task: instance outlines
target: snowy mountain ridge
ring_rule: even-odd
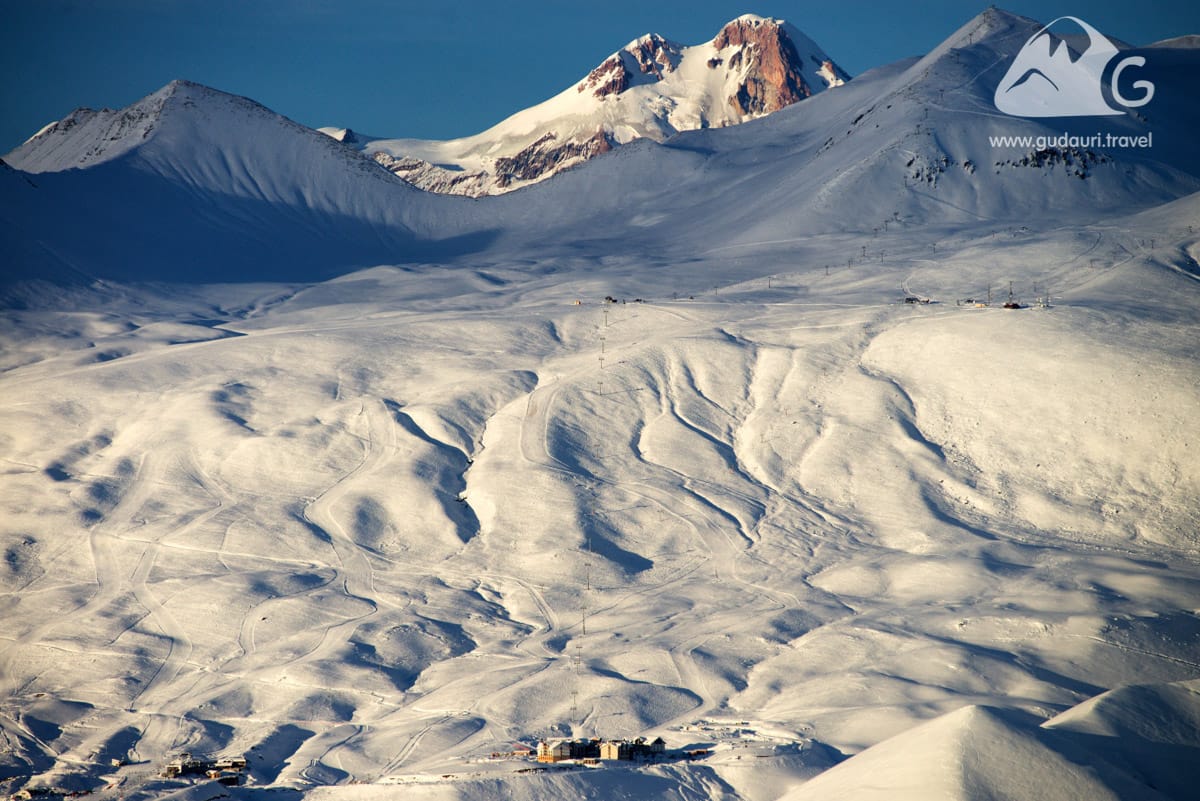
[[[423,214],[431,198],[359,154],[246,98],[178,79],[124,110],[77,113],[48,128],[6,156],[9,165],[34,183],[12,187],[21,197],[12,197],[0,231],[24,257],[13,265],[27,275],[114,275],[99,262],[117,267],[119,278],[151,278],[166,268],[183,280],[259,274],[266,267],[276,279],[285,277],[269,265],[286,264],[304,274],[307,265],[329,277],[331,264],[362,267],[393,260],[396,254],[419,247],[418,240],[442,238],[438,231],[452,225],[457,199],[443,198],[437,214]],[[66,216],[76,221],[68,227],[57,223]]]
[[[445,142],[404,139],[375,139],[360,142],[362,149],[405,180],[433,192],[477,196],[502,193],[535,183],[637,138],[661,141],[681,131],[734,125],[766,115],[849,80],[848,76],[819,46],[791,24],[781,20],[745,15],[729,22],[709,43],[686,47],[656,34],[643,35],[606,59],[579,82],[549,100],[515,114],[481,134]],[[340,137],[342,129],[321,129]]]
[[[48,125],[7,156],[11,167],[33,174],[88,168],[134,155],[165,171],[189,172],[198,187],[205,186],[205,158],[213,148],[224,148],[229,156],[244,150],[243,161],[257,151],[265,153],[273,144],[304,142],[313,152],[306,167],[317,169],[322,161],[334,159],[376,179],[387,181],[384,172],[372,168],[368,160],[326,143],[327,139],[248,98],[233,95],[187,80],[177,79],[122,110],[80,108],[62,120]],[[185,148],[196,148],[197,153],[187,153]]]
[[[402,260],[450,258],[503,243],[510,248],[553,247],[559,237],[583,237],[619,251],[651,253],[694,246],[722,247],[761,241],[783,224],[796,235],[871,228],[1025,219],[1032,213],[1088,221],[1115,211],[1153,206],[1200,189],[1200,158],[1191,142],[1198,111],[1191,99],[1191,83],[1200,73],[1194,49],[1156,49],[1158,95],[1147,115],[1106,118],[1107,130],[1131,137],[1154,131],[1154,149],[995,147],[996,137],[1061,135],[1059,124],[999,115],[990,102],[1005,62],[1038,25],[1034,21],[989,9],[922,58],[884,67],[744,125],[681,132],[662,144],[646,136],[520,193],[474,201],[417,191],[351,147],[276,115],[255,102],[185,82],[175,82],[123,111],[81,113],[79,123],[55,125],[5,157],[39,185],[13,180],[2,235],[27,257],[15,262],[19,275],[40,263],[49,273],[114,277],[215,274],[258,276],[270,265],[289,263],[296,278],[329,277],[338,271]],[[688,232],[685,241],[660,236],[662,225]],[[77,225],[53,225],[68,207]],[[196,240],[181,250],[167,233]],[[1084,120],[1075,129],[1091,134],[1092,124]]]
[[[44,127],[13,152],[23,171],[33,173],[85,167],[118,157],[149,137],[164,106],[177,87],[168,85],[123,110],[79,108],[64,118]],[[25,153],[36,153],[28,158]]]

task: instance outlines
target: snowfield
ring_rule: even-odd
[[[703,718],[745,721],[757,741],[826,746],[843,755],[912,749],[920,725],[934,726],[897,765],[934,762],[983,736],[1016,750],[1038,747],[1049,767],[1069,757],[1035,725],[1110,689],[1145,684],[1181,719],[1197,714],[1197,369],[1179,325],[1195,327],[1195,282],[1148,256],[1117,266],[1056,273],[1053,307],[1012,310],[955,306],[954,253],[921,267],[921,287],[939,301],[919,306],[900,302],[907,266],[860,275],[805,266],[686,299],[605,305],[583,280],[535,280],[489,299],[432,298],[425,284],[455,281],[454,274],[377,268],[273,299],[227,287],[228,319],[196,323],[212,302],[158,316],[114,299],[105,314],[17,315],[29,351],[52,347],[30,331],[71,321],[77,338],[4,377],[5,503],[6,732],[27,769],[64,786],[126,752],[151,764],[176,751],[250,753],[253,784],[299,787],[461,774],[423,789],[430,798],[597,792],[647,797],[664,781],[686,797],[766,797],[829,764],[786,751],[744,767],[729,757],[744,744],[693,728]],[[570,733],[613,737],[660,733],[674,746],[718,745],[713,758],[696,766],[529,776],[479,760],[510,741]],[[979,777],[945,777],[961,798],[1005,768],[984,763]],[[1068,798],[1078,779],[1047,769],[1030,790],[1044,793],[1051,775]],[[840,779],[853,788],[855,757],[796,797]],[[613,281],[636,289],[640,264],[610,267]],[[1024,258],[1063,247],[1051,236],[1023,247]],[[1144,740],[1173,736],[1156,716]],[[1194,733],[1165,743],[1195,750]],[[913,798],[933,779],[918,771]]]
[[[117,141],[99,163],[79,165],[80,143],[35,137],[0,168],[0,241],[11,255],[0,339],[0,789],[92,790],[95,798],[514,799],[1190,799],[1200,746],[1200,267],[1200,173],[1189,160],[1117,153],[1082,179],[1060,164],[1007,168],[985,162],[988,132],[1039,129],[1040,123],[970,113],[1003,72],[1002,45],[1021,39],[1030,22],[989,10],[925,59],[882,69],[753,124],[627,146],[535,187],[479,202],[419,194],[335,141],[214,90],[176,83],[147,100],[133,143]],[[495,754],[562,736],[665,739],[669,749],[706,753],[659,764],[545,765]],[[246,755],[244,785],[160,776],[167,758]],[[1155,131],[1165,148],[1187,126],[1170,120]],[[963,69],[976,84],[917,79]],[[113,206],[99,221],[85,214],[106,198]]]

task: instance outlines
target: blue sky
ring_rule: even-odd
[[[797,0],[625,0],[533,2],[529,0],[440,0],[434,3],[355,0],[0,0],[0,155],[77,106],[123,107],[178,77],[250,97],[304,125],[344,125],[372,135],[448,138],[476,133],[516,111],[561,91],[630,39],[653,31],[687,45],[709,40],[726,21],[746,12],[789,19],[853,74],[907,56],[925,53],[985,7],[985,3],[898,0],[801,2]],[[1032,2],[1017,0],[999,6],[1044,22],[1066,14],[1080,16],[1105,33],[1136,45],[1200,30],[1200,5],[1191,0]]]

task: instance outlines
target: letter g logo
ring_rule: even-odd
[[[1140,99],[1132,100],[1126,98],[1120,93],[1119,82],[1121,73],[1128,66],[1144,67],[1146,60],[1141,56],[1131,56],[1121,60],[1113,71],[1112,80],[1112,93],[1115,100],[1122,105],[1132,109],[1143,106],[1150,102],[1154,94],[1155,88],[1152,82],[1141,80],[1136,81],[1132,84],[1133,88],[1142,90],[1144,94]]]

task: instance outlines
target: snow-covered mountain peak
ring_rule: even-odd
[[[197,188],[293,204],[307,204],[305,186],[319,175],[335,176],[338,184],[350,173],[406,190],[410,188],[358,153],[251,100],[186,80],[175,80],[124,109],[79,109],[45,129],[4,157],[11,166],[26,173],[50,173],[89,168],[122,159],[135,159],[142,169]],[[356,140],[353,133],[340,137],[348,143]]]
[[[359,136],[356,132],[349,128],[327,127],[320,127],[317,130],[335,140],[347,144],[354,144],[358,142]]]
[[[759,31],[765,32],[768,36],[783,32],[785,26],[795,31],[795,27],[790,25],[783,20],[750,14],[746,14],[732,20],[725,25],[713,40],[714,45],[719,49],[723,48],[730,39],[738,40],[733,43],[739,43],[749,33],[750,38],[757,38]]]
[[[151,136],[167,102],[185,83],[174,81],[136,103],[121,110],[78,108],[62,119],[46,126],[6,157],[17,168],[30,173],[51,172],[85,167],[116,158],[132,149]]]
[[[122,110],[77,111],[4,157],[22,182],[0,172],[1,181],[13,192],[21,192],[21,222],[5,225],[21,234],[16,241],[36,268],[85,272],[71,266],[89,262],[97,241],[135,242],[148,258],[135,257],[127,244],[108,251],[127,277],[137,274],[138,264],[170,264],[175,275],[247,275],[269,262],[304,270],[335,262],[363,267],[386,260],[392,252],[408,247],[426,197],[355,150],[248,99],[187,81],[174,81]],[[21,243],[51,236],[42,226],[61,227],[60,215],[36,214],[36,208],[58,201],[82,210],[68,216],[75,244],[53,251]],[[113,196],[144,204],[140,215],[116,211]],[[443,216],[454,201],[438,198]]]
[[[687,47],[656,33],[642,35],[608,57],[582,79],[550,100],[515,114],[482,134],[446,142],[411,140],[378,140],[358,143],[368,154],[409,182],[434,192],[475,196],[501,193],[535,183],[620,145],[645,137],[659,142],[682,131],[734,125],[775,112],[830,87],[841,85],[850,78],[819,46],[793,26],[781,20],[746,14],[725,24],[711,41]]]
[[[79,108],[62,119],[45,127],[6,157],[18,169],[31,173],[52,172],[87,167],[113,160],[141,146],[156,136],[166,120],[184,117],[183,126],[196,125],[198,115],[210,117],[217,106],[274,117],[274,113],[254,101],[216,90],[191,81],[176,79],[131,105],[119,110]]]

